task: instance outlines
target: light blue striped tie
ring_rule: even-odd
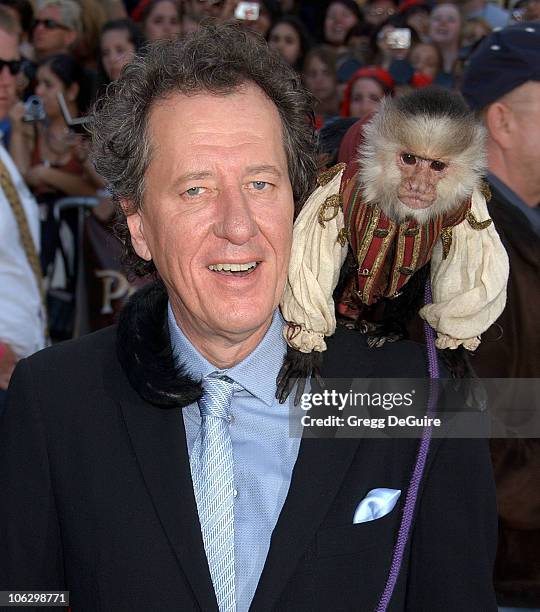
[[[230,419],[229,411],[233,393],[243,388],[227,377],[212,375],[203,378],[204,396],[198,401],[202,419],[201,430],[194,443],[190,460],[192,477],[205,551],[220,612],[234,612],[236,608],[235,597],[234,530],[234,483],[232,446],[229,428]]]

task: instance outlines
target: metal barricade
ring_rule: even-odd
[[[54,204],[53,209],[53,216],[60,229],[63,215],[66,211],[76,209],[77,211],[77,227],[75,247],[75,254],[70,266],[71,269],[66,270],[66,274],[72,274],[74,281],[74,293],[73,297],[75,307],[72,338],[76,338],[85,333],[85,322],[87,319],[86,306],[86,301],[81,299],[84,294],[84,278],[83,269],[84,265],[83,246],[83,240],[85,219],[90,210],[98,205],[100,200],[96,197],[71,196],[58,199]]]

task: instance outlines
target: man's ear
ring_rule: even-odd
[[[152,256],[147,243],[144,232],[144,223],[141,213],[138,209],[134,212],[127,200],[121,200],[120,204],[126,215],[126,220],[130,234],[132,246],[137,254],[143,259],[147,261],[151,260]]]
[[[485,120],[490,136],[499,146],[503,150],[508,148],[513,144],[512,134],[513,123],[514,119],[512,111],[510,107],[502,101],[497,101],[489,106],[485,115]]]

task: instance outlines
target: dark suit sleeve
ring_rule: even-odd
[[[39,398],[35,392],[32,377],[27,363],[24,359],[17,366],[9,388],[7,406],[0,420],[0,519],[0,590],[52,590],[62,588],[64,584],[62,552],[59,526],[53,493],[47,447],[47,437],[40,409]]]
[[[487,440],[445,439],[436,441],[436,453],[427,475],[411,542],[411,563],[407,588],[407,612],[488,612],[497,610],[492,578],[497,538],[497,522],[495,489]]]

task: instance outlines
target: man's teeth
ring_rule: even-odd
[[[207,267],[213,271],[228,271],[233,272],[248,271],[254,268],[257,264],[257,262],[242,263],[244,264],[236,263],[222,263],[212,264]]]

